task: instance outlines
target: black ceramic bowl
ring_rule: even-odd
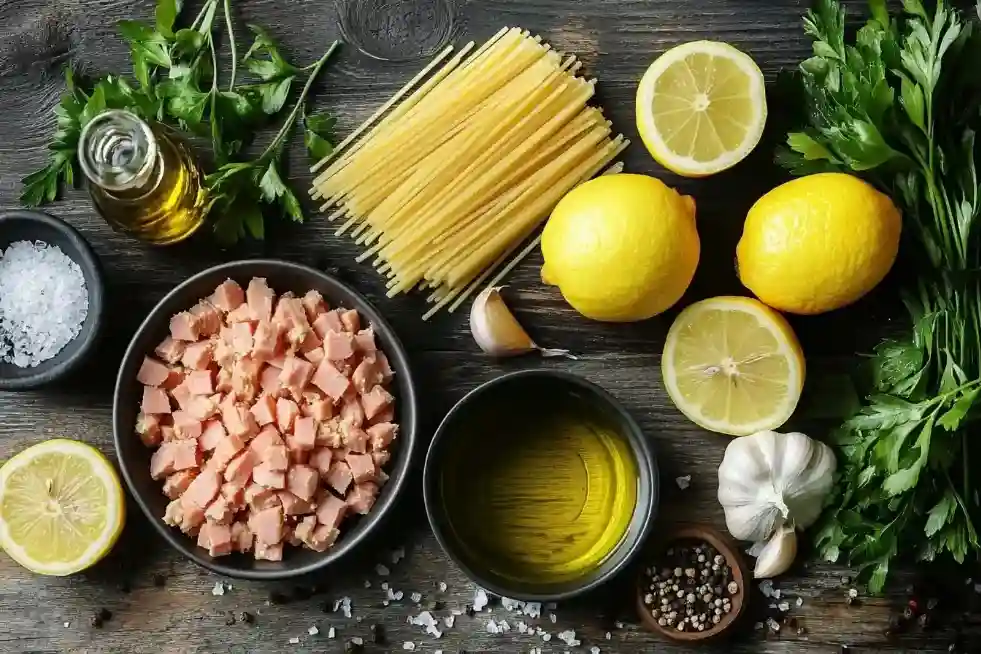
[[[19,210],[0,213],[0,250],[4,250],[12,243],[20,241],[41,241],[57,247],[78,265],[83,273],[88,294],[88,313],[79,333],[54,357],[34,367],[22,368],[10,363],[0,363],[0,390],[25,390],[38,387],[62,378],[78,367],[91,352],[96,342],[103,318],[103,296],[104,292],[101,268],[95,254],[90,246],[72,226],[62,220],[40,212]]]
[[[275,580],[304,575],[334,563],[359,545],[386,517],[403,487],[415,450],[417,414],[415,391],[406,353],[392,329],[375,308],[360,294],[335,278],[309,267],[278,260],[249,260],[220,265],[193,276],[178,286],[159,302],[136,332],[122,361],[115,389],[113,412],[114,440],[120,467],[127,484],[140,507],[157,530],[174,548],[203,567],[230,577],[257,580]],[[169,332],[169,319],[173,314],[191,307],[200,299],[210,295],[218,284],[230,278],[245,286],[254,277],[264,277],[277,293],[288,291],[300,294],[312,289],[319,291],[330,304],[357,310],[365,320],[373,325],[379,345],[386,354],[395,373],[396,420],[400,425],[399,437],[393,445],[393,457],[385,471],[390,475],[370,514],[345,523],[336,545],[326,552],[318,553],[302,548],[287,547],[281,562],[257,561],[248,555],[236,554],[213,558],[190,537],[167,525],[162,520],[168,500],[162,493],[160,484],[149,476],[150,450],[143,445],[134,431],[142,391],[136,375],[143,359]]]
[[[506,374],[482,385],[460,400],[439,426],[427,453],[424,470],[424,498],[428,519],[439,543],[453,561],[480,586],[498,595],[529,601],[543,602],[564,600],[595,588],[625,569],[640,550],[656,516],[659,499],[659,475],[653,445],[627,411],[607,392],[589,381],[568,373],[544,369],[535,369]],[[480,426],[496,421],[502,431],[510,428],[528,406],[551,415],[588,412],[594,419],[615,430],[626,444],[636,466],[636,502],[623,536],[606,557],[596,566],[570,579],[542,582],[521,579],[504,563],[479,556],[454,525],[453,510],[447,506],[455,495],[448,479],[457,478],[461,471],[474,470],[488,463],[477,456],[461,457],[459,444],[467,439],[480,438]],[[546,480],[550,473],[547,463],[541,467],[541,476]],[[465,520],[479,525],[481,517],[470,517]],[[463,511],[464,501],[455,511]]]

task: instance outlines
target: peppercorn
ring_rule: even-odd
[[[113,616],[111,611],[103,607],[104,608],[100,608],[97,615],[103,622],[111,620]]]
[[[159,588],[165,586],[166,582],[166,577],[162,574],[157,573],[153,575],[152,580],[154,586]]]
[[[385,630],[383,625],[377,623],[370,626],[370,631],[372,635],[373,643],[382,645],[386,643],[386,635]]]
[[[472,604],[467,604],[465,607],[464,611],[467,616],[472,618],[475,614],[475,610]]]
[[[99,628],[103,627],[103,622],[98,615],[93,615],[90,620],[90,624],[92,627]]]
[[[912,619],[916,616],[913,607],[910,605],[906,605],[908,606],[904,607],[902,617],[907,621]]]
[[[239,621],[248,624],[254,623],[254,616],[250,613],[245,611],[239,612],[238,619]]]
[[[236,622],[236,618],[233,612],[228,612],[226,616],[225,622],[225,626],[226,625],[230,626],[235,624]]]

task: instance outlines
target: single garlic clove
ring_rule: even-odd
[[[484,352],[493,356],[503,357],[520,355],[535,351],[546,357],[562,356],[575,359],[567,350],[540,348],[529,336],[511,312],[500,293],[501,287],[491,287],[483,290],[476,298],[471,308],[470,319],[471,332],[478,345]]]
[[[754,578],[763,579],[775,577],[789,570],[797,554],[797,541],[796,530],[791,526],[784,525],[779,528],[761,550],[757,559],[754,571]]]
[[[475,299],[470,311],[470,325],[472,334],[479,347],[486,353],[495,356],[511,356],[523,354],[536,350],[537,346],[528,335],[506,305],[499,291],[501,287],[490,287],[482,291]]]

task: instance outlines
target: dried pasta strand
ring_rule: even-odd
[[[575,186],[602,171],[629,143],[620,135],[615,136],[601,111],[589,105],[596,82],[578,77],[582,64],[576,57],[552,50],[542,39],[516,27],[505,27],[477,48],[472,41],[452,56],[448,47],[312,169],[317,173],[311,194],[338,229],[364,248],[357,261],[372,260],[372,264],[386,279],[387,295],[393,296],[416,289],[427,291],[427,319],[444,308],[454,311],[485,282],[497,283],[540,243],[539,229],[558,200]],[[615,163],[604,174],[623,169]]]

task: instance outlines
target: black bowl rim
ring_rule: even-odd
[[[77,229],[64,220],[43,212],[30,210],[16,209],[0,212],[0,225],[9,220],[20,219],[42,224],[59,232],[65,237],[78,254],[78,261],[74,256],[68,255],[86,272],[90,273],[97,283],[90,289],[88,314],[94,317],[92,326],[73,353],[41,372],[16,378],[0,377],[0,390],[9,391],[29,390],[48,384],[66,376],[77,368],[91,353],[101,332],[104,304],[104,281],[100,263],[92,247]]]
[[[386,492],[381,495],[370,513],[362,518],[364,526],[357,534],[340,541],[337,547],[325,551],[321,558],[302,566],[288,567],[278,570],[249,570],[225,564],[221,560],[203,556],[196,551],[196,544],[184,534],[174,531],[152,512],[132,480],[127,466],[119,465],[131,495],[159,534],[174,548],[200,566],[227,577],[256,581],[272,581],[289,579],[309,574],[336,562],[372,534],[391,510],[402,490],[409,473],[417,438],[418,411],[415,384],[412,377],[407,353],[395,331],[383,316],[365,296],[337,278],[312,267],[283,260],[269,259],[245,259],[213,266],[183,281],[165,295],[153,308],[135,332],[120,363],[113,399],[113,438],[117,456],[121,458],[120,440],[122,436],[116,428],[122,384],[134,381],[122,378],[128,360],[134,356],[143,356],[145,352],[136,352],[135,347],[139,337],[161,319],[162,308],[199,279],[214,275],[226,274],[232,278],[243,265],[283,268],[320,277],[325,285],[337,287],[352,295],[366,307],[373,324],[380,330],[385,332],[392,345],[391,359],[398,374],[405,379],[406,397],[399,397],[408,407],[405,416],[408,420],[400,423],[400,449],[396,464],[385,487]]]
[[[428,521],[437,541],[444,552],[466,575],[481,587],[495,595],[528,601],[541,602],[563,601],[586,593],[600,586],[630,567],[633,560],[642,550],[656,518],[660,501],[659,474],[656,449],[632,416],[616,398],[602,387],[576,374],[559,370],[538,368],[510,372],[485,382],[469,392],[453,406],[440,423],[427,449],[423,472],[423,498]],[[458,555],[438,522],[430,488],[433,482],[436,453],[446,438],[449,423],[457,414],[470,409],[475,399],[498,386],[528,377],[538,377],[570,383],[592,394],[616,413],[630,438],[631,445],[639,450],[638,466],[646,466],[652,482],[649,498],[643,507],[642,526],[632,542],[618,552],[619,560],[605,572],[586,579],[577,587],[559,593],[518,593],[488,580],[465,563]]]

